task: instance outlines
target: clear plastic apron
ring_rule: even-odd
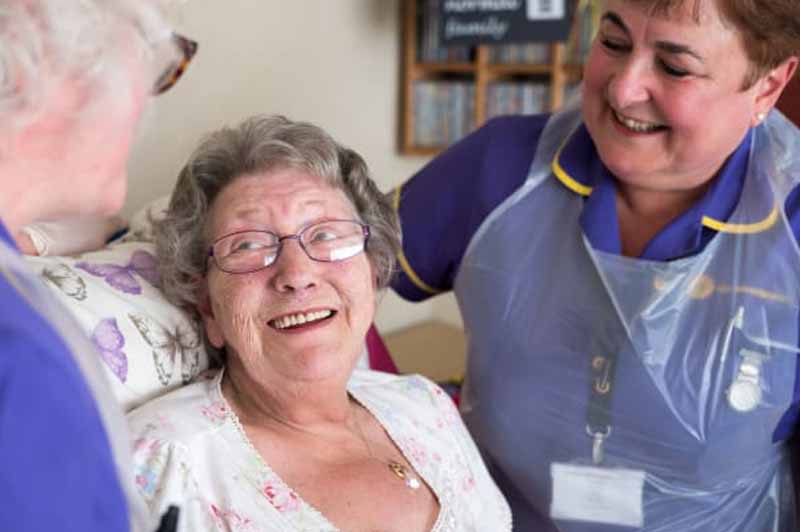
[[[72,318],[68,310],[55,300],[43,285],[41,280],[32,273],[16,251],[0,240],[0,274],[27,302],[37,312],[48,321],[67,346],[81,371],[96,402],[101,419],[111,446],[117,469],[119,479],[127,500],[131,521],[131,532],[150,532],[158,526],[154,518],[149,517],[140,497],[135,494],[131,462],[131,450],[127,427],[122,411],[113,394],[99,363],[95,348],[82,329]]]
[[[724,232],[719,232],[699,255],[670,262],[645,261],[594,251],[578,223],[584,200],[551,175],[550,164],[558,147],[578,125],[579,113],[573,109],[552,117],[541,139],[527,182],[490,215],[473,238],[460,267],[455,287],[470,343],[462,410],[513,510],[515,530],[589,532],[641,529],[650,532],[786,532],[795,530],[793,495],[786,446],[772,441],[773,432],[792,402],[797,360],[800,255],[782,208],[786,197],[800,175],[798,131],[775,111],[754,133],[751,155],[741,199]],[[638,507],[640,523],[634,513],[620,518],[614,512],[628,504]],[[592,503],[592,489],[604,492]],[[619,498],[603,499],[617,489]]]

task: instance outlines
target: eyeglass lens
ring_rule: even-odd
[[[365,226],[358,222],[337,220],[315,224],[304,229],[299,234],[280,237],[272,233],[264,231],[248,231],[231,234],[221,238],[213,246],[212,253],[220,269],[230,273],[246,273],[267,267],[276,261],[286,240],[296,240],[310,259],[323,262],[336,262],[355,256],[364,250],[368,232]]]

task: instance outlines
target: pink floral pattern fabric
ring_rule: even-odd
[[[195,382],[147,404],[132,412],[128,417],[134,439],[134,474],[139,493],[154,514],[161,515],[171,503],[181,506],[179,532],[210,531],[231,532],[339,532],[337,528],[272,471],[249,442],[234,412],[230,409],[220,391],[221,371],[200,378]],[[431,532],[507,532],[511,530],[511,517],[509,507],[489,475],[451,400],[438,386],[420,376],[398,376],[366,370],[356,370],[347,389],[382,425],[415,470],[431,488],[440,502],[440,513]]]

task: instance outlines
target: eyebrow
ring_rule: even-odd
[[[274,232],[273,229],[256,223],[257,228],[253,229],[252,217],[258,217],[265,212],[263,208],[256,206],[247,206],[240,210],[233,211],[232,216],[235,225],[243,224],[243,227],[249,225],[249,229],[238,228],[232,232],[253,230]],[[307,219],[300,225],[301,228],[325,220],[325,216],[318,215]],[[312,208],[323,204],[324,202],[320,200],[313,199],[304,203],[304,209]],[[226,233],[230,233],[232,231],[227,230]]]
[[[654,44],[656,48],[671,54],[681,55],[682,54],[688,55],[703,63],[705,62],[704,58],[690,47],[686,45],[669,41],[658,41]],[[607,11],[601,18],[601,22],[606,21],[616,26],[630,37],[630,31],[620,16],[616,13],[612,11]]]

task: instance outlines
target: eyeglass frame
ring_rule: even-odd
[[[266,269],[275,264],[279,258],[283,248],[283,242],[287,240],[296,240],[298,244],[308,258],[313,261],[324,263],[332,263],[347,260],[367,251],[368,242],[371,235],[370,226],[358,220],[346,219],[328,219],[311,223],[300,229],[297,233],[285,235],[279,235],[271,231],[250,229],[231,232],[221,236],[212,242],[208,250],[207,259],[211,259],[218,269],[225,273],[235,275],[252,273]],[[252,270],[242,271],[230,271],[222,268],[214,253],[214,248],[220,241],[231,236],[244,233],[260,233],[272,235],[277,237],[275,257],[273,261],[268,264],[264,265]],[[362,249],[358,253],[342,259],[336,260],[328,260],[313,258],[302,241],[301,236],[308,229],[318,225],[331,222],[347,222],[355,224],[361,227],[364,240]]]
[[[172,88],[183,75],[191,62],[198,49],[198,43],[195,41],[177,33],[173,33],[171,39],[183,56],[176,65],[171,65],[158,77],[153,86],[152,93],[156,96],[162,94]]]

